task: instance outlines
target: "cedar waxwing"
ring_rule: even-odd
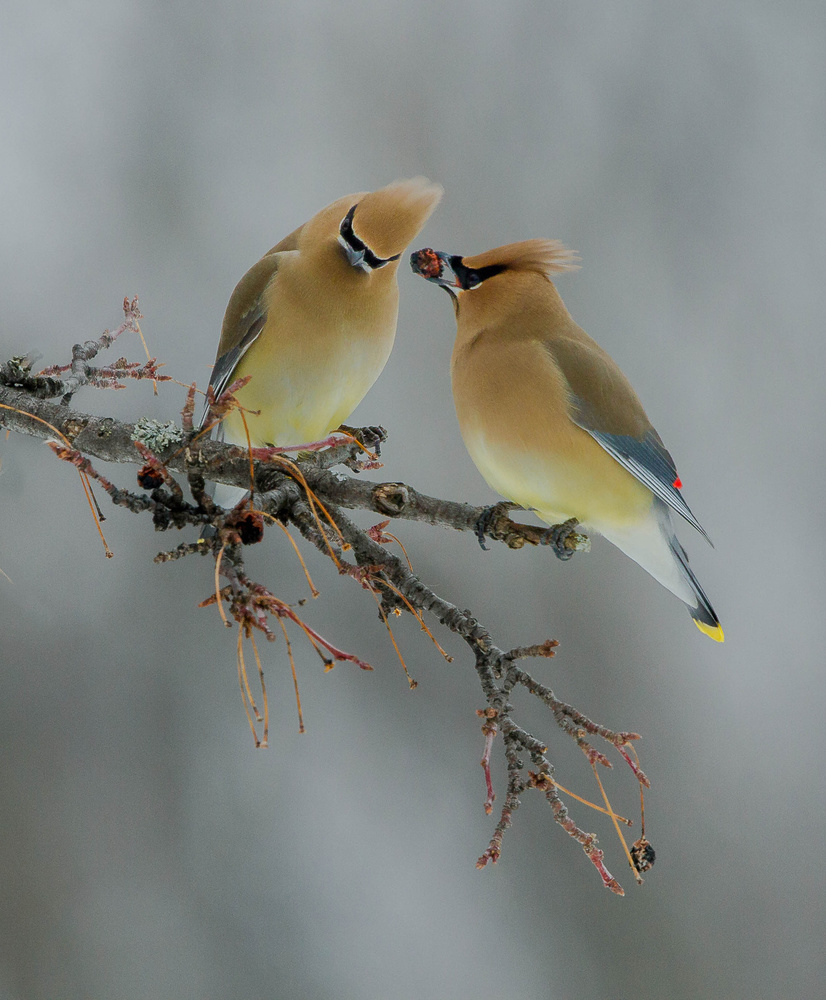
[[[467,257],[424,249],[411,254],[412,270],[451,293],[457,320],[457,336],[450,364],[454,399],[463,440],[476,466],[493,489],[554,526],[574,517],[585,529],[602,534],[683,601],[701,632],[722,643],[724,632],[674,532],[669,507],[708,537],[683,499],[676,467],[630,384],[614,361],[572,320],[549,275],[573,267],[574,255],[556,241],[528,240]]]
[[[247,411],[260,410],[260,415],[245,413],[253,446],[290,446],[318,441],[348,418],[381,373],[393,346],[397,322],[398,300],[397,269],[401,253],[419,232],[441,198],[443,188],[420,177],[394,182],[372,193],[356,193],[336,200],[276,245],[247,272],[235,288],[228,304],[210,384],[217,396],[235,379],[248,375],[253,377],[235,396]],[[241,416],[235,409],[225,416],[220,433],[231,443],[246,444]]]

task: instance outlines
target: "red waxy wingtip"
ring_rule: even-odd
[[[674,481],[672,486],[676,489],[681,489],[683,484],[681,480],[678,476]]]

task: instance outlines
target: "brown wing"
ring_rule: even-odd
[[[630,383],[616,364],[595,342],[564,337],[546,341],[545,346],[564,375],[577,401],[577,409],[588,430],[594,429],[605,433],[643,438],[651,426],[640,401]]]
[[[219,345],[209,384],[217,397],[227,387],[240,360],[260,333],[266,321],[265,291],[277,273],[282,257],[280,252],[271,251],[255,264],[240,280],[233,292],[225,313]],[[200,421],[203,426],[207,411],[206,407]]]
[[[681,485],[673,459],[649,420],[634,390],[615,362],[591,339],[559,338],[544,344],[561,370],[571,389],[571,417],[575,423],[592,436],[613,458],[707,538],[707,534],[693,514],[679,491]]]

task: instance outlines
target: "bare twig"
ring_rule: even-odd
[[[291,606],[245,574],[242,550],[263,537],[265,520],[275,520],[285,531],[290,524],[311,544],[374,595],[389,630],[388,613],[411,612],[436,643],[424,620],[427,615],[462,638],[471,652],[485,702],[483,710],[485,811],[491,813],[495,797],[491,766],[493,747],[502,745],[507,771],[507,784],[499,819],[478,867],[499,860],[504,835],[526,790],[537,789],[545,795],[555,821],[581,846],[608,888],[621,894],[621,887],[605,866],[595,835],[579,828],[562,799],[546,744],[518,725],[513,697],[522,690],[547,706],[560,730],[576,742],[592,766],[612,766],[607,756],[591,742],[599,740],[620,752],[642,788],[649,780],[627,750],[638,734],[608,729],[561,700],[520,664],[528,658],[555,656],[558,643],[551,639],[505,651],[497,647],[485,625],[437,593],[385,544],[400,539],[384,531],[387,522],[363,531],[343,511],[362,508],[389,518],[416,520],[501,541],[515,550],[527,544],[564,546],[563,557],[583,548],[588,540],[568,527],[564,533],[512,521],[508,505],[486,508],[426,496],[405,483],[371,483],[333,467],[344,465],[355,471],[377,467],[376,455],[368,451],[386,437],[381,427],[330,436],[319,450],[305,449],[295,460],[286,458],[280,449],[245,449],[206,439],[205,431],[237,403],[233,394],[242,384],[236,381],[217,400],[209,393],[207,427],[199,432],[194,425],[195,385],[190,386],[182,415],[182,427],[154,437],[151,449],[133,424],[71,411],[66,403],[84,384],[112,387],[124,377],[159,378],[154,360],[140,365],[121,360],[107,367],[91,368],[89,362],[124,331],[138,329],[137,300],[124,301],[125,322],[113,333],[74,347],[70,365],[52,366],[33,376],[26,359],[15,358],[0,367],[0,424],[20,433],[51,440],[56,454],[99,483],[112,501],[136,513],[151,511],[156,530],[213,525],[214,536],[184,543],[155,557],[160,562],[200,553],[215,558],[215,591],[202,605],[215,604],[237,622],[239,682],[256,744],[266,745],[267,708],[261,661],[252,642],[264,701],[262,716],[253,700],[243,656],[243,642],[260,630],[271,642],[278,638],[269,621],[276,620],[286,644],[301,718],[292,648],[285,626],[298,629],[330,669],[336,661],[349,661],[366,670],[370,665],[325,639]],[[251,475],[255,489],[248,503],[228,512],[214,505],[205,491],[206,479],[249,489]],[[138,482],[149,494],[119,488],[95,469],[92,459],[141,465]],[[654,856],[644,833],[631,862],[636,876]],[[629,822],[614,814],[603,788],[604,810],[616,827]],[[187,500],[175,474],[185,477],[193,502]]]

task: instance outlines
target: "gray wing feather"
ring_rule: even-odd
[[[230,383],[240,361],[261,333],[267,318],[266,297],[265,293],[286,257],[299,255],[296,250],[278,250],[287,243],[294,242],[297,234],[293,233],[252,266],[236,285],[225,312],[220,345],[231,344],[216,360],[209,383],[217,397]],[[206,408],[201,421],[202,427],[208,413]]]
[[[704,536],[712,544],[708,535],[695,516],[674,484],[678,477],[677,470],[672,458],[655,431],[651,430],[641,439],[626,435],[617,435],[601,432],[588,425],[583,413],[574,408],[573,421],[589,434],[621,465],[670,507],[678,513]]]
[[[266,321],[267,313],[265,312],[256,316],[241,341],[235,346],[218,358],[214,364],[209,384],[217,398],[230,383],[233,374],[239,362],[249,348],[259,335]],[[199,426],[203,426],[206,420],[209,407],[208,402],[204,408]]]

